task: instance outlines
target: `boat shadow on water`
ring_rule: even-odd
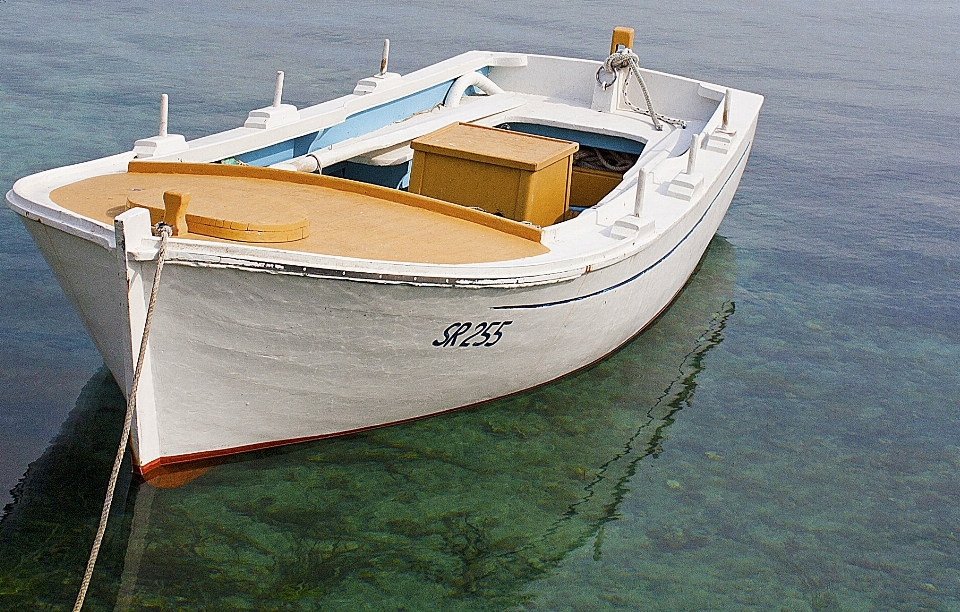
[[[572,551],[588,545],[602,555],[604,524],[617,520],[620,501],[636,484],[631,480],[642,460],[660,454],[678,411],[690,406],[707,353],[723,340],[724,329],[734,311],[735,250],[730,243],[718,235],[683,292],[645,332],[604,361],[546,386],[470,409],[374,431],[234,457],[180,487],[166,490],[128,479],[117,489],[127,505],[117,503],[88,600],[89,609],[358,609],[369,605],[384,609],[506,609],[524,604],[523,587],[547,574]],[[96,524],[124,409],[123,396],[104,367],[87,384],[60,435],[26,473],[0,523],[0,607],[65,607],[73,601]]]

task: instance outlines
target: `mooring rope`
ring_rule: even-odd
[[[657,131],[662,131],[661,121],[685,129],[686,121],[669,117],[655,112],[646,86],[639,71],[639,58],[630,48],[621,48],[614,52],[604,61],[603,68],[610,73],[614,73],[619,70],[626,69],[633,75],[639,84],[645,99],[647,110],[643,110],[632,103],[627,96],[627,89],[630,79],[624,75],[622,93],[624,102],[636,112],[650,116]]]
[[[108,484],[99,524],[73,612],[80,612],[91,580],[107,524],[119,473],[126,450],[132,424],[132,419],[136,404],[136,394],[146,352],[147,343],[152,321],[158,289],[169,237],[172,233],[172,228],[160,222],[156,229],[161,239],[156,270],[151,291],[138,358],[134,372],[121,438]]]

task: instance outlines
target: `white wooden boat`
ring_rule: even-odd
[[[272,106],[252,111],[243,126],[188,142],[166,131],[164,98],[160,135],[137,141],[132,151],[23,178],[7,194],[121,387],[130,392],[161,241],[150,227],[161,219],[173,226],[136,400],[132,440],[136,467],[146,478],[177,466],[222,455],[379,427],[474,404],[545,383],[598,360],[628,341],[665,309],[687,281],[725,214],[745,168],[763,98],[759,95],[639,68],[631,52],[632,30],[617,28],[607,62],[511,53],[470,52],[404,76],[386,72],[361,80],[351,95],[302,109],[281,103],[282,72]]]

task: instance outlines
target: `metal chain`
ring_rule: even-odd
[[[139,380],[141,374],[158,291],[161,274],[166,254],[168,239],[172,234],[172,228],[168,225],[161,223],[155,228],[161,239],[156,269],[147,310],[143,333],[127,406],[121,438],[108,484],[99,524],[73,612],[80,612],[91,580],[106,528],[118,477],[132,426],[132,419],[136,404],[136,397]]]

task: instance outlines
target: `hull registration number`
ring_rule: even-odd
[[[487,347],[494,346],[503,337],[504,329],[514,321],[494,321],[492,322],[479,322],[475,324],[471,322],[457,322],[450,325],[443,331],[443,337],[433,341],[432,345],[436,347]]]

